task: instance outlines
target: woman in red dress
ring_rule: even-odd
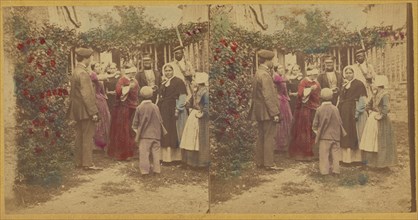
[[[131,128],[132,118],[138,104],[138,96],[139,86],[137,80],[135,79],[136,69],[135,67],[128,67],[123,72],[123,76],[118,81],[116,85],[116,100],[114,109],[111,114],[110,141],[107,154],[111,157],[117,160],[124,160],[133,157],[135,146],[135,136],[134,132]]]
[[[320,90],[321,92],[320,84],[316,80],[319,72],[317,69],[307,70],[307,77],[303,79],[300,83],[298,87],[298,97],[294,116],[295,120],[292,131],[291,143],[289,147],[289,156],[297,160],[311,160],[314,158],[313,147],[315,140],[315,136],[312,130],[312,123],[316,110],[320,104]]]

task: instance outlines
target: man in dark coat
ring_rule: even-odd
[[[325,72],[319,75],[317,79],[317,80],[322,88],[330,88],[333,92],[333,96],[331,101],[333,105],[336,105],[338,100],[338,96],[339,96],[343,81],[342,77],[340,73],[334,70],[334,61],[333,57],[329,56],[326,56],[324,60],[325,68]]]
[[[75,68],[71,78],[70,105],[68,113],[69,114],[69,118],[76,121],[75,159],[77,167],[81,167],[87,170],[94,169],[99,169],[93,165],[92,153],[93,147],[93,137],[96,126],[95,123],[99,120],[98,115],[98,110],[96,103],[95,91],[91,80],[88,68],[93,50],[85,48],[79,48],[75,50],[77,62],[78,62]]]
[[[158,92],[157,92],[160,86],[161,82],[161,78],[162,78],[160,73],[157,69],[153,68],[152,61],[153,61],[150,56],[151,55],[145,55],[142,60],[143,66],[143,68],[137,73],[135,77],[138,82],[140,88],[144,87],[145,86],[149,86],[154,89],[153,90],[153,95],[151,99],[151,100],[155,104],[158,96]],[[141,96],[137,96],[140,98],[139,103],[143,100]]]
[[[263,50],[258,51],[259,63],[259,67],[254,77],[253,82],[252,102],[249,115],[251,120],[256,120],[258,123],[258,136],[255,154],[255,158],[257,166],[262,167],[264,166],[266,170],[276,170],[274,162],[274,147],[276,146],[275,139],[277,132],[277,124],[279,121],[279,102],[272,78],[271,71],[270,71],[273,66],[272,58],[274,57],[273,51]]]

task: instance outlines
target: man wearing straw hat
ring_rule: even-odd
[[[263,167],[267,170],[279,170],[275,167],[274,160],[274,149],[276,145],[275,141],[275,137],[277,133],[277,124],[279,121],[279,104],[270,69],[274,66],[272,60],[275,52],[267,50],[261,50],[258,52],[259,62],[259,67],[254,77],[252,87],[253,87],[252,98],[252,102],[249,115],[251,120],[256,120],[258,124],[258,135],[255,153],[255,161],[258,167]]]
[[[68,113],[69,114],[69,118],[76,121],[75,159],[76,161],[76,166],[88,170],[93,170],[98,169],[93,164],[92,154],[93,146],[93,138],[96,125],[94,124],[99,120],[98,115],[98,109],[96,105],[95,91],[91,80],[88,68],[91,61],[92,49],[84,48],[78,48],[75,50],[77,63],[71,78],[70,105]]]

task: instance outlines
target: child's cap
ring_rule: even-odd
[[[148,86],[143,86],[145,87],[142,87],[140,91],[140,95],[144,98],[151,98],[153,95],[153,91],[152,87]]]
[[[321,90],[321,94],[320,94],[322,99],[326,101],[332,100],[333,96],[333,91],[329,88],[324,88]]]

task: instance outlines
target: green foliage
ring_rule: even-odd
[[[211,104],[210,108],[211,126],[211,153],[212,157],[211,168],[212,172],[211,175],[226,178],[232,175],[239,175],[242,168],[242,164],[251,160],[253,155],[254,133],[255,128],[252,123],[247,118],[249,110],[249,102],[251,91],[251,85],[254,51],[253,46],[247,41],[245,41],[247,32],[233,26],[223,14],[216,14],[212,16],[211,27],[211,52],[213,59],[211,62],[210,77],[210,96]]]
[[[134,57],[140,53],[145,45],[150,44],[169,44],[174,45],[179,43],[175,28],[163,28],[157,25],[158,21],[148,17],[144,14],[146,8],[134,6],[115,6],[114,11],[119,15],[120,19],[116,19],[107,15],[91,14],[91,17],[101,24],[100,28],[96,28],[80,34],[80,38],[79,45],[84,45],[93,47],[97,51],[101,52],[116,49],[121,50],[121,56],[126,59]],[[191,23],[184,25],[182,24],[178,26],[179,33],[182,39],[184,46],[202,40],[208,31],[208,22],[202,23]]]
[[[18,180],[49,186],[59,184],[63,170],[72,164],[72,156],[71,142],[74,138],[73,129],[69,129],[69,125],[66,119],[66,111],[68,104],[68,96],[69,82],[67,72],[69,66],[68,57],[71,43],[75,40],[75,35],[73,31],[63,29],[47,24],[39,27],[28,21],[19,11],[11,14],[10,18],[6,21],[8,33],[15,33],[10,36],[7,50],[15,63],[14,76],[16,88],[16,101],[17,105],[15,113],[18,124],[16,128],[17,152],[17,162]]]
[[[324,11],[317,9],[306,10],[304,9],[294,9],[290,16],[277,16],[277,19],[284,24],[283,30],[278,30],[275,34],[277,41],[276,47],[281,45],[286,51],[294,53],[300,52],[306,54],[315,54],[326,53],[330,51],[330,49],[341,47],[361,47],[361,40],[363,40],[366,49],[369,49],[373,47],[383,47],[388,40],[388,36],[395,36],[400,34],[399,38],[403,38],[404,34],[400,32],[402,28],[394,31],[391,26],[385,26],[365,27],[358,31],[349,31],[346,24],[340,21],[335,21],[330,18],[330,11]],[[359,32],[361,33],[362,37],[360,38]]]

